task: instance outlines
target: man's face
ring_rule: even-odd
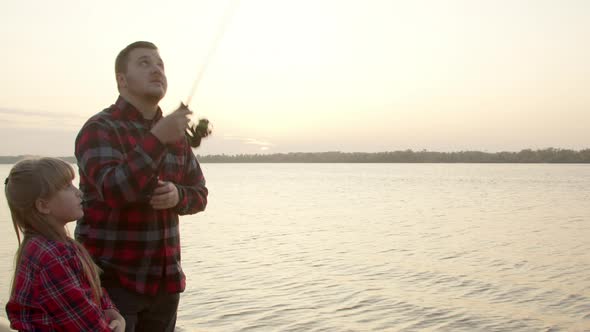
[[[155,101],[159,101],[164,97],[167,90],[167,81],[163,62],[157,50],[142,48],[132,49],[128,56],[127,73],[118,73],[117,78],[120,89],[126,89],[128,93],[141,99]]]

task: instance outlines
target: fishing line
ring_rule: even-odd
[[[217,48],[220,40],[221,40],[226,30],[227,26],[234,11],[238,4],[239,0],[231,0],[229,5],[225,12],[217,32],[210,48],[198,72],[185,104],[188,107],[190,104],[193,97],[196,92],[200,82],[210,62],[210,60]]]
[[[225,32],[231,17],[233,14],[238,4],[239,0],[231,0],[223,16],[217,32],[202,64],[199,69],[191,90],[186,101],[183,105],[188,108],[206,70],[210,62],[210,60]],[[191,147],[200,147],[201,139],[211,134],[212,130],[209,119],[201,118],[196,125],[192,119],[191,120],[185,133]]]

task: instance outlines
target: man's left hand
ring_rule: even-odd
[[[152,197],[150,201],[150,205],[157,210],[166,209],[174,207],[179,203],[179,197],[178,188],[171,182],[167,182],[158,180],[158,185],[152,194]]]

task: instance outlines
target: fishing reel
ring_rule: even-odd
[[[200,118],[197,124],[189,124],[189,125],[185,132],[185,135],[191,147],[196,148],[200,146],[202,138],[206,137],[212,133],[212,127],[208,119],[204,118]]]
[[[193,120],[190,120],[187,127],[185,131],[185,136],[191,147],[196,148],[200,146],[202,138],[209,136],[212,132],[212,127],[208,119],[205,118],[201,118],[196,125]],[[180,108],[184,108],[188,109],[188,103],[181,103]]]

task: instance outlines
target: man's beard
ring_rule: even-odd
[[[140,82],[130,81],[128,89],[129,93],[135,96],[151,103],[158,103],[162,99],[163,99],[167,91],[167,85],[163,82],[161,89],[151,89],[149,85],[152,83],[148,83],[145,85],[137,84]]]
[[[162,99],[163,99],[166,93],[166,91],[162,91],[164,92],[145,92],[143,98],[146,100],[150,100],[148,101],[156,103],[158,102]]]

